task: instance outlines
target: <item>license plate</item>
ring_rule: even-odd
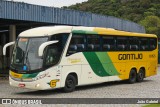
[[[21,84],[21,82],[18,86],[22,88],[25,87],[25,84]]]

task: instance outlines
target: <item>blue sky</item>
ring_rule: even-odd
[[[80,3],[85,1],[89,1],[87,0],[9,0],[7,1],[12,1],[25,2],[27,3],[40,5],[47,6],[57,7],[68,6],[73,4]]]

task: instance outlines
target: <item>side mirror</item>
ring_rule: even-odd
[[[59,42],[57,41],[50,41],[46,42],[40,45],[38,52],[38,56],[41,57],[43,56],[44,49],[49,45]]]
[[[14,42],[10,42],[4,45],[3,50],[3,54],[5,57],[6,53],[6,48],[14,44],[15,44],[15,40]]]

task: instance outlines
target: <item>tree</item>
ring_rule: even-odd
[[[149,16],[145,17],[145,19],[141,21],[140,20],[140,24],[144,26],[146,29],[147,33],[150,33],[155,34],[160,37],[160,18],[156,16]]]
[[[139,22],[142,25],[146,28],[147,33],[152,33],[158,35],[160,38],[160,0],[87,0],[89,1],[78,4],[67,7],[70,9],[73,9],[78,10],[90,12],[98,14],[113,16],[129,20],[133,21],[137,23]]]

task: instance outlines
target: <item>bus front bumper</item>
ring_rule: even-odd
[[[60,87],[60,83],[57,82],[55,86],[54,87],[50,85],[52,84],[49,82],[44,81],[43,79],[30,82],[25,82],[17,81],[13,79],[10,77],[9,78],[9,84],[12,86],[17,87],[30,89],[39,90],[53,89],[58,88]]]

